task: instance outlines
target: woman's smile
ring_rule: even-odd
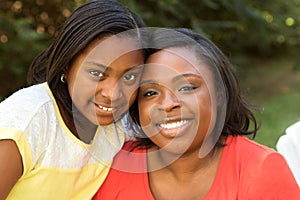
[[[109,106],[103,106],[99,104],[95,103],[96,108],[98,111],[102,113],[102,112],[105,113],[111,113],[112,115],[113,109],[113,108]]]
[[[169,121],[171,120],[165,120],[164,122],[160,123],[157,124],[158,128],[159,126],[160,133],[166,137],[177,137],[184,134],[185,133],[187,128],[190,127],[191,123],[191,120],[183,119],[177,119],[179,120],[175,120]]]

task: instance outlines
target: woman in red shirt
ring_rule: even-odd
[[[218,200],[233,199],[300,199],[300,190],[284,158],[274,150],[250,140],[247,136],[256,134],[258,128],[256,120],[245,101],[241,98],[239,86],[228,60],[220,50],[209,40],[201,35],[186,29],[158,29],[152,33],[150,42],[151,54],[144,69],[136,104],[131,110],[132,119],[139,125],[142,135],[137,135],[137,141],[128,142],[120,153],[116,156],[108,177],[94,198],[103,200],[122,199],[136,200],[147,199],[214,199]]]

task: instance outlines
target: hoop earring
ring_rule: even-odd
[[[62,74],[60,78],[60,79],[62,83],[66,83],[66,79],[64,74]]]

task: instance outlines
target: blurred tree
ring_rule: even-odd
[[[59,26],[69,15],[71,11],[76,5],[76,1],[58,0],[51,1],[41,0],[34,0],[36,1],[28,0],[16,1],[8,0],[0,0],[0,53],[0,98],[8,95],[20,87],[25,85],[27,69],[34,57],[45,48],[49,41],[54,35]]]
[[[267,0],[263,1],[257,0],[187,0],[183,1],[177,0],[118,0],[133,10],[142,17],[148,26],[173,27],[183,27],[192,28],[204,34],[211,39],[221,47],[235,64],[244,60],[239,58],[250,58],[252,55],[264,57],[277,55],[281,53],[286,53],[288,49],[298,50],[300,41],[299,12],[300,0]],[[34,56],[44,49],[56,32],[60,25],[70,14],[72,10],[87,0],[54,0],[50,1],[42,0],[0,0],[0,99],[7,95],[21,86],[25,85],[25,78],[27,69]],[[296,54],[296,58],[300,57]]]
[[[1,57],[0,64],[0,94],[4,94],[8,91],[13,91],[19,86],[24,84],[25,80],[25,75],[28,67],[33,57],[42,49],[41,45],[40,40],[43,40],[43,36],[35,32],[32,28],[32,24],[29,20],[25,19],[19,19],[9,18],[3,19],[1,16],[0,20],[0,24],[1,28],[3,27],[6,31],[1,31],[0,39],[2,43],[0,46]]]
[[[298,27],[300,2],[299,0],[289,0],[285,1],[279,0],[267,0],[263,1],[255,0],[191,0],[182,1],[178,0],[164,0],[160,1],[152,0],[145,0],[141,2],[137,0],[119,0],[127,5],[141,15],[148,26],[186,27],[191,28],[204,34],[218,44],[226,51],[233,55],[240,54],[268,55],[270,56],[282,51],[282,48],[298,45],[300,40],[299,36],[300,32]]]

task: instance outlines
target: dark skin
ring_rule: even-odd
[[[0,187],[0,199],[3,200],[7,197],[10,191],[15,184],[21,176],[23,172],[23,168],[22,159],[19,151],[16,144],[13,140],[0,140],[0,157],[1,163],[5,163],[5,165],[0,165],[0,172],[1,176]]]
[[[218,167],[219,163],[222,153],[222,148],[217,147],[213,150],[204,159],[199,159],[198,152],[195,152],[185,156],[178,159],[170,165],[159,170],[151,171],[149,174],[149,182],[152,194],[157,199],[163,200],[168,199],[180,200],[181,199],[187,199],[191,200],[198,199],[202,199],[207,193],[210,189],[213,183]],[[164,157],[169,157],[168,152],[161,152],[157,154],[152,157],[148,158],[148,163],[150,170],[155,160],[162,163],[166,158]]]

